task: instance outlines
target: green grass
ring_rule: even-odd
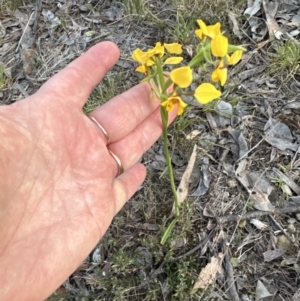
[[[115,96],[125,91],[127,89],[126,88],[123,83],[123,74],[122,70],[117,72],[111,73],[106,76],[101,82],[93,91],[90,96],[83,109],[86,114],[88,114],[96,108],[101,105],[102,105],[109,100]]]
[[[144,14],[145,12],[145,1],[141,0],[125,0],[121,2],[124,8],[124,11],[125,15],[136,15],[140,16]]]
[[[300,42],[289,40],[284,42],[277,42],[274,46],[276,53],[272,55],[273,58],[269,70],[271,74],[283,74],[281,73],[287,74],[287,80],[291,77],[298,72],[299,74],[300,54]]]
[[[4,13],[6,13],[12,10],[14,10],[20,7],[21,6],[25,6],[29,4],[30,3],[34,3],[36,0],[0,0],[0,15]]]
[[[6,77],[4,71],[4,67],[0,62],[0,90],[1,90],[5,87],[6,83]]]

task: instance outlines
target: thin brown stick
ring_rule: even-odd
[[[224,262],[223,260],[225,270],[226,272],[226,284],[227,288],[226,292],[229,296],[229,299],[233,301],[240,301],[240,299],[235,286],[234,275],[234,271],[231,263],[229,254],[228,253],[228,244],[225,240],[223,243],[224,251],[225,251]]]
[[[277,208],[273,211],[275,212],[261,211],[254,211],[246,213],[242,215],[231,215],[218,217],[216,218],[218,223],[222,224],[230,222],[238,222],[244,220],[261,217],[267,215],[271,215],[275,214],[276,215],[280,215],[288,213],[299,213],[300,211],[300,206],[288,206],[290,207],[281,208]]]
[[[42,9],[42,0],[36,0],[35,16],[35,20],[32,28],[33,42],[34,44],[35,42],[36,36],[38,24],[40,17]]]
[[[180,260],[186,257],[191,255],[198,250],[204,247],[204,246],[210,239],[215,233],[216,229],[217,226],[214,226],[214,227],[206,237],[195,247],[186,253],[184,254],[169,260],[164,260],[157,269],[153,270],[150,275],[150,278],[155,278],[160,274],[164,272],[163,265],[164,267],[164,264],[172,262],[172,263]]]
[[[284,230],[281,225],[277,222],[273,216],[269,214],[270,215],[268,215],[271,220],[282,232],[292,243],[295,243],[295,239],[294,239],[287,233],[288,232]]]
[[[216,226],[213,227],[213,228],[207,236],[195,247],[186,253],[177,257],[176,257],[168,261],[170,262],[174,262],[186,257],[189,256],[195,252],[199,249],[204,247],[204,246],[210,239],[214,234],[216,229]]]

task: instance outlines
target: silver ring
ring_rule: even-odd
[[[109,152],[116,162],[118,166],[118,173],[116,177],[120,176],[123,172],[124,174],[124,168],[121,162],[121,161],[118,156],[115,155],[112,151],[108,150]]]
[[[88,116],[100,129],[106,138],[107,140],[107,144],[109,144],[110,140],[110,138],[107,132],[96,119],[92,116]]]

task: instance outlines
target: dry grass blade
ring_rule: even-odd
[[[299,185],[298,185],[291,179],[285,175],[279,170],[275,168],[273,168],[273,170],[283,182],[287,184],[296,194],[297,192],[297,195],[300,195],[300,189]]]
[[[278,7],[278,3],[276,3],[274,8],[271,10],[269,6],[266,2],[267,1],[263,1],[263,6],[266,17],[266,23],[268,27],[269,33],[270,38],[273,38],[274,36],[278,39],[280,39],[281,35],[283,34],[279,26],[274,17],[275,17]]]

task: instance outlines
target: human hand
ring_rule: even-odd
[[[108,146],[106,137],[92,120],[83,114],[82,108],[92,90],[118,59],[119,52],[116,46],[108,41],[95,46],[52,78],[35,94],[10,106],[0,107],[0,236],[0,260],[1,300],[42,300],[52,293],[75,270],[91,251],[105,232],[114,216],[134,193],[144,180],[146,172],[144,166],[138,162],[143,153],[152,145],[161,134],[160,103],[157,99],[150,99],[150,87],[146,84],[141,84],[118,96],[94,111],[90,114],[107,130],[111,142]],[[125,170],[123,174],[117,177],[118,167],[108,148],[120,158]],[[175,117],[176,109],[170,116],[170,121]]]

